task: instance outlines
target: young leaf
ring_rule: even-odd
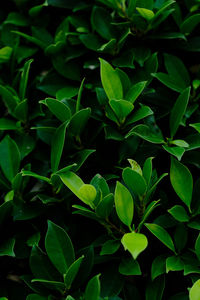
[[[144,8],[142,8],[136,7],[136,9],[142,17],[148,21],[151,21],[149,20],[153,19],[154,15],[154,12],[151,10]]]
[[[108,255],[113,254],[118,250],[120,246],[120,242],[117,240],[110,240],[106,241],[103,245],[100,253],[100,255]]]
[[[195,123],[193,124],[188,124],[199,132],[197,133],[200,133],[200,123]]]
[[[200,290],[200,279],[195,282],[190,290],[189,295],[189,299],[192,300],[199,300]]]
[[[30,66],[33,61],[33,59],[28,60],[26,63],[25,63],[22,71],[20,83],[19,90],[19,96],[21,100],[24,100],[26,97],[26,91],[28,82],[28,78],[30,69]]]
[[[100,294],[100,281],[99,279],[100,275],[97,275],[95,276],[91,279],[90,280],[88,283],[86,287],[85,294],[85,299],[90,300],[99,300]]]
[[[87,203],[92,207],[93,207],[93,203],[96,197],[97,193],[97,192],[94,186],[90,184],[83,184],[78,191],[78,197],[83,201],[86,203]]]
[[[147,117],[148,116],[149,116],[153,114],[153,112],[150,107],[143,105],[139,108],[139,109],[131,114],[131,115],[127,117],[126,124],[127,125],[131,124]]]
[[[64,184],[78,197],[79,197],[79,193],[78,192],[80,189],[84,184],[84,183],[79,176],[78,176],[74,173],[70,171],[67,171],[67,172],[60,174],[59,175]]]
[[[4,174],[9,181],[11,182],[17,173],[18,173],[20,165],[20,153],[17,145],[14,140],[12,140],[8,135],[4,137],[4,138],[0,143],[0,165]]]
[[[121,242],[124,247],[124,249],[129,251],[135,260],[137,258],[139,254],[145,250],[148,244],[148,241],[145,235],[143,234],[138,233],[134,232],[130,232],[132,233],[128,233],[124,234],[121,240]]]
[[[53,173],[57,171],[59,166],[60,160],[62,155],[64,144],[65,139],[66,129],[69,123],[69,121],[67,121],[58,127],[54,135],[52,140],[51,157],[51,165],[52,171]]]
[[[187,167],[173,158],[171,158],[170,178],[171,183],[176,193],[183,202],[189,207],[190,207],[191,202],[192,198],[193,184],[193,179],[191,174]]]
[[[152,168],[153,170],[152,163],[153,157],[150,157],[146,159],[143,166],[143,176],[146,181],[147,185],[148,186],[150,182],[152,175]]]
[[[110,100],[109,104],[110,104],[111,107],[120,121],[120,122],[124,122],[126,117],[131,113],[134,107],[133,104],[125,100]]]
[[[166,230],[159,225],[155,224],[153,224],[145,223],[145,225],[149,230],[151,232],[166,246],[175,253],[176,253],[175,249],[174,244],[170,236]]]
[[[173,137],[176,133],[183,117],[186,111],[187,106],[189,101],[190,93],[191,88],[190,87],[186,89],[180,94],[180,95],[174,105],[170,115],[170,125],[171,137]]]
[[[115,198],[114,196],[115,202],[115,206],[117,214],[119,218],[123,223],[129,227],[130,227],[132,222],[133,216],[134,207],[133,203],[133,199],[130,193],[127,188],[118,181],[117,182],[115,190]]]
[[[61,274],[65,274],[66,272],[74,261],[75,260],[74,249],[71,240],[68,235],[62,228],[50,221],[48,221],[48,230],[45,239],[45,247],[48,255],[50,259],[54,265]]]
[[[117,73],[110,64],[106,61],[100,58],[100,67],[101,79],[103,87],[109,100],[113,100],[112,99],[118,100],[123,99],[123,89],[121,81],[119,76]]]
[[[180,161],[185,151],[185,149],[181,147],[171,147],[164,145],[162,145],[163,149],[169,153],[173,155]]]

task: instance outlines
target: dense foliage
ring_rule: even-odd
[[[0,215],[1,236],[0,247],[0,299],[18,300],[133,300],[200,300],[200,151],[200,112],[199,108],[200,90],[200,0],[47,0],[43,3],[39,0],[10,0],[0,4],[0,99],[1,103],[0,122],[0,188],[1,192]]]

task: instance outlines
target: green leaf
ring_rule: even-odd
[[[153,19],[154,15],[154,12],[151,10],[144,8],[142,8],[136,7],[136,9],[142,17],[148,21],[151,21],[149,20]]]
[[[125,168],[123,171],[122,176],[125,183],[131,190],[139,196],[140,196],[144,195],[147,189],[147,185],[144,179],[139,173],[135,171],[130,168]]]
[[[189,74],[186,68],[181,60],[177,57],[172,55],[166,54],[164,54],[165,66],[167,70],[170,77],[174,79],[174,82],[176,82],[184,85],[186,89],[190,84],[190,79]]]
[[[152,233],[166,246],[175,253],[176,252],[175,249],[174,244],[170,236],[166,230],[159,225],[155,224],[153,224],[145,223],[145,225],[149,230]]]
[[[68,106],[61,102],[55,99],[50,98],[46,98],[45,101],[49,109],[61,122],[65,122],[69,120],[71,117],[71,112]]]
[[[11,47],[7,46],[0,49],[0,63],[5,63],[9,61],[11,57],[13,50]]]
[[[45,247],[48,255],[50,259],[54,265],[61,274],[65,274],[66,272],[74,261],[75,260],[74,249],[71,240],[68,235],[62,228],[50,221],[48,221],[48,230],[45,239]]]
[[[96,197],[97,193],[97,192],[94,186],[90,184],[83,184],[78,191],[78,196],[84,203],[88,203],[91,207],[93,207],[93,203]]]
[[[14,140],[12,140],[8,135],[4,137],[4,138],[0,143],[0,165],[4,174],[9,181],[11,182],[18,172],[19,171],[20,163],[20,153],[18,148],[17,145]]]
[[[173,79],[175,78],[170,77],[169,75],[164,73],[159,72],[157,73],[152,73],[152,76],[158,79],[158,80],[169,88],[177,92],[182,92],[186,87],[184,83],[182,82],[175,82],[177,81]]]
[[[58,90],[56,94],[56,98],[60,101],[64,99],[70,99],[77,95],[78,95],[78,91],[79,91],[78,87],[75,87],[70,85],[68,86],[67,86],[63,88]]]
[[[130,193],[127,188],[118,181],[117,182],[115,190],[115,198],[114,196],[115,202],[115,206],[117,214],[120,220],[126,225],[130,227],[131,223],[132,223],[133,215],[134,210],[133,199]]]
[[[142,176],[143,176],[142,170],[140,166],[136,161],[132,159],[128,159],[128,161],[130,164],[132,170],[133,170]]]
[[[47,297],[38,295],[39,294],[29,294],[26,299],[27,300],[47,300]],[[4,300],[3,298],[2,300]]]
[[[66,121],[56,129],[56,131],[52,139],[51,158],[51,164],[52,172],[56,172],[58,169],[59,165],[63,150],[65,140],[66,130],[67,127],[69,123],[69,121]]]
[[[17,104],[17,105],[14,110],[14,114],[17,119],[25,123],[27,119],[28,107],[28,102],[26,98],[25,100],[24,100]]]
[[[0,130],[18,130],[20,128],[15,121],[8,119],[4,118],[0,118]]]
[[[186,89],[180,94],[180,95],[174,105],[170,115],[170,127],[171,137],[173,137],[176,133],[184,115],[186,111],[187,106],[189,101],[190,93],[191,88],[190,87]]]
[[[195,245],[195,252],[199,260],[200,260],[200,234],[199,234],[196,240]]]
[[[18,101],[17,99],[18,98],[14,96],[9,89],[1,85],[0,86],[0,94],[2,97],[3,101],[11,114],[14,110],[16,106]]]
[[[24,38],[28,41],[38,46],[42,49],[46,49],[44,48],[48,45],[46,43],[35,37],[29,35],[22,32],[16,31],[11,31],[15,34]]]
[[[44,279],[34,279],[30,282],[34,282],[32,283],[36,282],[44,284],[47,288],[54,290],[56,290],[62,293],[65,291],[65,286],[63,282],[51,281]]]
[[[165,286],[165,278],[164,276],[160,276],[153,281],[149,281],[149,282],[146,288],[145,293],[145,300],[152,300],[150,299],[162,300]]]
[[[166,273],[168,273],[170,271],[179,271],[183,270],[184,266],[184,264],[182,260],[181,261],[180,257],[176,256],[171,256],[166,259]]]
[[[89,108],[84,109],[80,110],[73,115],[70,121],[69,128],[70,132],[75,136],[80,136],[80,135],[84,129],[89,118],[91,113],[91,109]]]
[[[125,97],[125,99],[131,102],[132,103],[134,103],[140,95],[144,89],[146,85],[147,81],[141,81],[143,82],[139,82],[133,85],[132,86],[128,91]]]
[[[152,163],[153,157],[150,157],[146,159],[143,166],[143,176],[146,181],[147,185],[148,186],[149,186],[152,175],[152,168],[153,170]]]
[[[131,113],[134,107],[133,104],[125,100],[110,100],[109,103],[111,107],[120,121],[120,122],[124,122],[126,117]]]
[[[200,123],[195,123],[193,124],[189,124],[189,126],[190,126],[197,130],[199,134],[200,132]]]
[[[188,222],[190,218],[189,217],[186,211],[183,206],[177,205],[174,206],[170,209],[168,211],[177,221],[184,222]]]
[[[180,161],[185,151],[185,149],[181,147],[170,147],[165,145],[161,146],[169,153],[173,155]]]
[[[154,260],[152,264],[151,271],[151,276],[152,280],[153,280],[159,276],[166,273],[166,255],[159,255],[161,256],[157,256]]]
[[[100,58],[100,65],[101,81],[104,89],[109,100],[116,99],[114,100],[118,100],[123,99],[123,89],[122,84],[120,78],[118,74],[108,62]]]
[[[68,171],[64,173],[59,175],[64,184],[78,197],[79,197],[79,193],[78,192],[80,189],[84,184],[84,183],[81,178],[74,173],[70,171]]]
[[[97,275],[95,276],[91,279],[90,280],[88,283],[86,287],[85,294],[85,299],[90,300],[99,300],[100,294],[100,281],[99,279],[100,275]]]
[[[199,294],[200,296],[200,279],[196,281],[193,285],[189,292],[189,299],[192,300],[198,300],[200,299]]]
[[[18,26],[28,26],[29,24],[28,19],[23,15],[17,12],[10,12],[8,15],[7,19],[4,22],[4,24],[10,24]]]
[[[30,69],[30,66],[33,61],[33,59],[31,59],[27,61],[24,65],[21,75],[19,90],[19,96],[21,100],[24,100],[26,96],[26,91],[28,82],[28,78]]]
[[[73,282],[79,270],[81,264],[84,257],[85,256],[81,256],[81,257],[77,259],[77,260],[73,262],[67,271],[65,275],[64,273],[64,283],[67,289],[70,289]]]
[[[107,219],[111,213],[113,209],[114,198],[113,194],[110,193],[101,200],[96,208],[96,214],[101,217]]]
[[[108,255],[113,254],[118,250],[120,246],[120,242],[117,240],[109,240],[107,241],[106,241],[103,245],[101,249],[100,255]]]
[[[150,107],[143,105],[137,110],[138,111],[132,113],[127,119],[126,121],[126,125],[128,125],[138,121],[147,117],[148,116],[152,115],[153,113],[153,112]]]
[[[173,158],[171,158],[170,178],[171,183],[176,193],[183,202],[189,207],[190,207],[191,202],[192,198],[193,184],[193,179],[191,174],[187,167]]]
[[[200,22],[200,14],[195,14],[191,16],[190,16],[184,20],[180,27],[182,33],[187,34],[187,35],[191,33]]]
[[[129,136],[134,135],[138,136],[143,139],[149,142],[157,144],[160,144],[164,143],[164,139],[160,136],[153,133],[147,125],[138,125],[134,127],[128,132],[128,134],[124,137],[126,138],[131,137]]]
[[[31,171],[25,170],[23,168],[21,172],[22,176],[28,176],[33,177],[40,180],[44,181],[50,184],[50,179],[46,177],[39,175]]]
[[[109,41],[110,40],[114,37],[114,32],[113,25],[111,25],[112,20],[111,16],[108,11],[101,7],[98,7],[94,6],[92,11],[91,20],[92,28],[98,32],[100,36]]]
[[[120,274],[129,276],[132,275],[141,275],[142,273],[138,262],[132,258],[125,258],[127,259],[122,259],[122,260],[119,266],[119,272]]]
[[[0,256],[8,256],[15,257],[14,249],[15,243],[15,239],[13,238],[9,238],[11,239],[8,239],[4,242],[1,243],[0,250]]]
[[[124,249],[129,251],[135,260],[137,258],[139,254],[145,250],[148,244],[148,241],[145,235],[143,234],[132,232],[131,233],[127,233],[123,235],[121,242],[124,247]]]

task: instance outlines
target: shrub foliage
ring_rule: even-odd
[[[133,300],[200,300],[200,181],[199,177],[200,161],[200,112],[199,108],[200,88],[200,63],[199,59],[200,45],[200,0],[194,0],[44,0],[46,1],[10,0],[1,4],[0,19],[0,99],[1,103],[0,122],[0,188],[1,192],[0,219],[1,232],[0,253],[1,268],[0,299],[19,300]]]

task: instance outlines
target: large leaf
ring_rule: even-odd
[[[64,282],[67,289],[70,289],[73,282],[79,270],[81,264],[84,257],[85,256],[83,256],[79,258],[71,264],[71,265],[64,276]]]
[[[120,220],[126,225],[130,227],[131,223],[132,223],[134,206],[133,203],[133,199],[130,193],[127,188],[118,181],[117,182],[115,190],[115,206],[117,214]]]
[[[188,168],[181,163],[176,160],[177,159],[171,158],[170,178],[171,183],[176,193],[183,202],[189,207],[190,207],[191,202],[192,198],[193,184],[193,179],[191,174]]]
[[[101,7],[98,7],[94,6],[92,11],[91,20],[92,25],[95,30],[104,38],[109,41],[110,40],[114,37],[114,34],[113,25],[111,25],[112,20],[111,16],[108,11]]]
[[[147,82],[145,81],[141,81],[143,82],[139,82],[133,85],[128,91],[125,97],[125,99],[131,102],[132,103],[134,103],[140,95],[144,89],[146,85]]]
[[[190,290],[189,295],[189,299],[192,300],[199,300],[200,298],[200,279],[195,282]]]
[[[100,67],[101,81],[104,89],[109,100],[116,99],[114,100],[118,100],[123,99],[123,89],[122,84],[120,78],[118,74],[108,62],[102,59],[100,59]]]
[[[122,176],[125,183],[131,190],[139,196],[140,196],[144,195],[147,189],[147,185],[144,178],[137,172],[133,170],[130,168],[125,168],[123,171]]]
[[[71,240],[68,235],[62,228],[50,221],[48,221],[48,229],[45,240],[45,247],[48,255],[50,259],[54,265],[61,274],[65,274],[75,259],[74,250]]]
[[[71,116],[71,114],[70,110],[67,105],[55,99],[51,98],[47,98],[46,97],[45,102],[49,109],[61,122],[65,122],[69,120]]]

